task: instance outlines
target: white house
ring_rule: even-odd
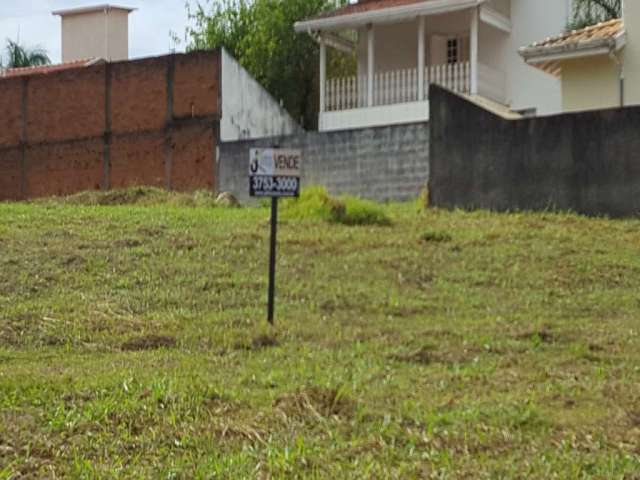
[[[625,0],[623,4],[623,17],[543,39],[526,47],[520,48],[520,54],[528,64],[561,79],[563,104],[563,110],[567,112],[635,105],[640,104],[640,0]]]
[[[571,0],[360,0],[346,6],[295,24],[296,32],[311,34],[320,43],[320,109],[319,128],[324,131],[413,122],[428,120],[428,84],[436,83],[464,94],[504,106],[515,111],[535,111],[541,115],[562,111],[560,80],[527,67],[518,54],[518,48],[563,30],[569,19],[571,8]],[[347,78],[327,78],[326,48],[334,48],[357,55],[357,75]]]

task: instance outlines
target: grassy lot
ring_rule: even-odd
[[[386,226],[346,226],[313,219],[283,219],[279,239],[277,326],[272,330],[265,325],[268,209],[214,209],[205,202],[115,206],[86,206],[52,202],[33,204],[0,204],[0,478],[455,478],[597,478],[640,479],[640,221],[617,221],[558,214],[508,214],[420,211],[414,203],[383,207],[393,223]]]

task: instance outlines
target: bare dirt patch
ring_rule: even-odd
[[[256,337],[249,343],[244,342],[240,342],[235,345],[236,350],[257,351],[265,349],[277,347],[281,344],[276,337],[272,335],[263,334]]]
[[[117,247],[126,248],[133,248],[138,247],[143,245],[142,241],[138,239],[122,239],[116,241],[115,244]]]
[[[353,415],[356,405],[354,401],[336,389],[330,389],[319,387],[310,387],[291,394],[283,395],[276,400],[274,406],[287,417],[302,419],[317,418],[315,419],[330,418],[349,418]]]
[[[451,235],[445,232],[437,231],[427,231],[420,236],[420,241],[427,244],[432,243],[450,243],[453,239]]]
[[[466,347],[454,348],[450,348],[445,351],[440,351],[430,345],[426,345],[416,350],[393,354],[389,358],[394,361],[423,365],[441,364],[444,365],[460,365],[471,362],[477,356],[479,352]]]
[[[147,336],[133,338],[122,344],[121,349],[125,351],[136,351],[155,350],[164,348],[168,349],[177,347],[177,342],[174,337],[158,335],[149,335]]]
[[[558,336],[552,332],[551,328],[547,326],[544,326],[538,329],[529,330],[519,333],[515,335],[515,339],[521,341],[525,340],[538,341],[541,343],[549,344],[554,343],[558,340]]]

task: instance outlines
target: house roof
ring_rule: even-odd
[[[135,11],[135,8],[108,4],[99,4],[101,5],[96,5],[84,7],[73,8],[57,10],[51,13],[55,16],[66,16],[77,15],[96,12],[116,10],[125,11],[129,13]]]
[[[0,79],[34,75],[39,75],[86,67],[101,63],[103,59],[83,59],[59,64],[29,67],[19,68],[12,68],[0,71]]]
[[[552,74],[561,75],[561,62],[565,60],[609,53],[617,51],[624,47],[626,43],[626,30],[622,19],[614,19],[609,21],[586,27],[582,29],[569,31],[559,35],[548,38],[519,50],[520,55],[530,64]]]
[[[327,30],[336,30],[342,28],[355,28],[371,23],[378,23],[399,21],[414,18],[419,15],[424,15],[444,13],[476,7],[483,4],[486,0],[359,0],[358,3],[350,4],[335,10],[324,12],[315,17],[300,22],[296,22],[295,27],[296,31],[301,32]]]
[[[326,18],[365,12],[406,5],[418,3],[422,3],[426,1],[434,1],[432,0],[361,0],[357,3],[347,5],[338,9],[322,13],[315,18]]]

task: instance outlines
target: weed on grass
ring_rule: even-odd
[[[452,241],[452,237],[450,234],[443,232],[428,231],[423,233],[420,238],[422,242],[427,243],[446,243]]]
[[[302,191],[300,198],[291,201],[286,204],[284,211],[285,218],[298,219],[310,219],[323,220],[327,222],[353,226],[362,225],[370,225],[387,226],[391,224],[391,220],[382,207],[376,203],[349,196],[335,198],[330,196],[324,187],[311,187]]]

